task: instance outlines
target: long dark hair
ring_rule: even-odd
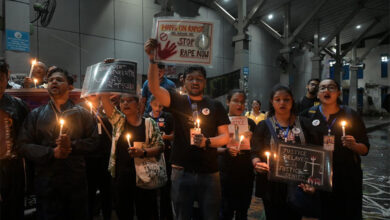
[[[246,99],[246,95],[244,91],[245,90],[237,89],[232,89],[234,90],[230,90],[227,96],[227,101],[230,102],[233,95],[237,93],[242,94],[243,94],[245,101]]]
[[[295,115],[295,104],[294,97],[290,88],[286,86],[281,84],[278,84],[273,87],[271,92],[269,101],[270,105],[269,116],[271,116],[275,115],[275,110],[272,104],[272,102],[273,98],[276,93],[276,92],[280,91],[284,91],[288,93],[291,96],[292,100],[292,107],[290,111],[291,114],[294,115]]]

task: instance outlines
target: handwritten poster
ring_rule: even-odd
[[[291,182],[306,183],[314,186],[315,187],[330,191],[332,188],[332,166],[331,153],[323,149],[322,147],[294,145],[279,143],[276,151],[271,157],[271,162],[270,179],[275,180]]]
[[[155,60],[158,61],[170,63],[196,64],[205,65],[211,65],[212,59],[213,28],[213,23],[204,21],[186,20],[160,19],[156,21],[156,37],[158,44]]]
[[[250,139],[244,135],[249,131],[249,130],[247,117],[243,116],[230,116],[229,118],[231,123],[230,123],[228,127],[230,140],[226,147],[231,147],[238,148],[241,150],[250,150]],[[244,136],[240,145],[240,139],[241,135]]]
[[[97,94],[102,93],[123,93],[136,94],[137,82],[137,63],[129,61],[120,60],[111,63],[107,63],[101,62],[91,66],[87,67],[83,85],[82,90],[81,97],[85,97],[89,95]]]

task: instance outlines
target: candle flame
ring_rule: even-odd
[[[32,65],[35,65],[37,62],[36,58],[35,60],[34,58],[31,62]]]
[[[87,103],[92,109],[93,105],[92,103],[88,101]]]
[[[200,128],[200,119],[195,120],[197,121],[197,127]]]
[[[342,121],[341,124],[344,128],[346,124],[346,121]]]
[[[273,154],[274,158],[278,157],[277,156],[276,153]]]
[[[131,137],[132,136],[128,133],[126,136],[127,140],[129,141]]]
[[[34,78],[34,82],[37,83],[38,81],[38,80]]]
[[[270,152],[266,151],[265,154],[268,158],[270,156]]]
[[[240,141],[241,143],[244,138],[244,135],[241,135],[240,137]]]
[[[65,122],[63,119],[60,119],[60,123],[62,126]]]

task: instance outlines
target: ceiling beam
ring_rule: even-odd
[[[343,52],[341,55],[342,57],[346,56],[347,53],[358,44],[362,41],[363,37],[374,27],[380,22],[380,19],[377,18],[373,21],[372,21],[370,25],[360,34],[358,38],[353,41],[349,47],[345,50]]]
[[[363,8],[364,4],[367,0],[363,0],[356,4],[355,6],[351,13],[349,14],[337,28],[333,30],[332,34],[328,37],[327,38],[323,44],[321,45],[320,50],[323,50],[333,39],[335,37],[339,34],[342,30],[352,19],[355,15],[359,13],[359,11]]]
[[[280,41],[282,44],[283,42],[282,35],[278,32],[265,22],[263,20],[259,19],[260,20],[255,23],[258,24],[262,27],[274,37]]]
[[[300,25],[296,28],[292,34],[288,39],[288,45],[289,45],[294,41],[297,36],[309,23],[319,11],[325,4],[327,1],[328,0],[323,0],[318,4],[317,4],[316,8],[310,12],[310,13]]]
[[[366,51],[359,59],[360,61],[364,61],[367,56],[371,51],[382,43],[382,41],[386,39],[390,34],[390,30],[388,30],[381,38],[377,40],[375,44]]]
[[[327,54],[333,58],[335,58],[336,54],[332,52],[332,51],[327,48],[324,48],[323,51],[327,53]]]
[[[210,3],[211,7],[217,10],[228,22],[237,28],[236,26],[237,22],[237,19],[233,16],[225,9],[219,4],[215,1],[214,1],[211,4]]]
[[[261,7],[265,2],[267,0],[257,0],[257,1],[253,7],[252,8],[248,15],[246,17],[244,21],[244,28],[248,27],[248,26],[250,23],[254,15],[258,12]]]

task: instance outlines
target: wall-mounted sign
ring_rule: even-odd
[[[158,42],[157,52],[155,58],[156,61],[171,63],[196,64],[207,65],[211,65],[212,60],[213,26],[212,22],[189,20],[165,19],[157,19],[156,24],[155,37]]]
[[[29,32],[18,31],[6,29],[6,50],[20,51],[25,52],[30,52],[30,39]]]

